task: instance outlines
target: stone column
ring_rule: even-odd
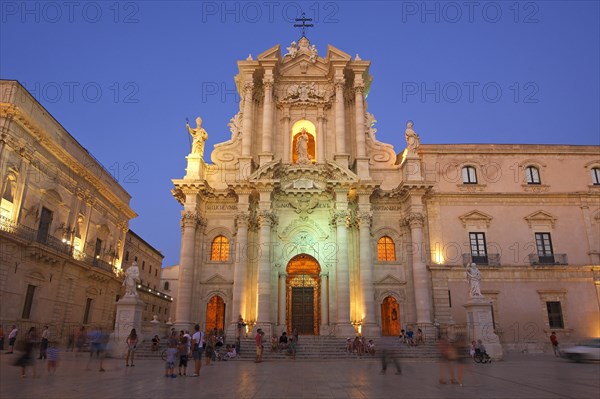
[[[236,240],[235,244],[236,248],[235,253],[234,278],[233,291],[232,310],[230,324],[228,331],[228,336],[236,336],[237,332],[237,322],[240,315],[246,320],[245,306],[247,266],[247,239],[248,233],[249,215],[244,212],[238,212],[235,217],[235,221],[237,229]]]
[[[345,121],[345,112],[344,89],[345,81],[343,77],[337,77],[335,82],[336,94],[335,102],[336,148],[336,154],[334,158],[337,162],[346,167],[348,167],[348,163],[349,157],[347,153],[346,146]]]
[[[283,125],[283,163],[291,163],[290,149],[291,151],[291,138],[290,123],[290,119],[289,108],[285,107],[283,110],[283,119],[282,117]]]
[[[318,124],[317,129],[317,155],[316,153],[317,158],[316,163],[325,163],[325,142],[326,142],[325,138],[326,134],[325,135],[324,125],[325,119],[323,107],[318,108],[317,120]]]
[[[242,126],[242,157],[251,157],[252,132],[253,100],[253,82],[246,82],[244,85],[244,98]]]
[[[413,278],[417,319],[417,324],[428,324],[432,322],[431,311],[432,308],[430,294],[428,273],[424,259],[423,234],[422,230],[424,222],[424,218],[423,214],[416,212],[412,212],[404,219],[410,228],[411,232],[412,260]]]
[[[271,307],[271,267],[270,262],[271,244],[271,227],[274,222],[274,216],[270,211],[263,210],[258,214],[259,236],[261,255],[259,260],[257,281],[258,285],[258,298],[257,321],[257,328],[262,328],[268,338],[272,335]]]
[[[321,333],[324,333],[323,326],[329,325],[329,321],[328,294],[328,286],[327,282],[328,278],[328,274],[324,273],[320,273],[321,285],[321,301],[320,305],[321,311],[321,318],[320,322],[321,328]]]
[[[196,212],[188,211],[183,210],[181,219],[182,237],[178,282],[177,299],[177,305],[175,314],[176,320],[175,324],[177,329],[190,329],[192,322],[191,312],[193,285],[194,267],[194,259],[196,232],[199,219]]]
[[[284,272],[279,274],[279,325],[284,327],[282,331],[286,331],[287,326],[286,321],[286,285],[287,273]]]
[[[372,214],[370,211],[360,211],[358,216],[359,228],[359,247],[360,253],[359,257],[360,263],[360,284],[363,300],[362,334],[368,337],[371,337],[380,335],[380,330],[376,323],[376,313],[375,309],[372,270],[373,266],[372,259],[370,233]]]
[[[349,222],[348,217],[348,212],[346,209],[336,210],[333,218],[336,228],[337,257],[336,270],[336,336],[352,336],[355,332],[354,328],[350,323],[350,297],[349,278],[348,249],[347,245],[348,241],[347,223]]]
[[[262,152],[259,156],[261,166],[262,165],[273,160],[272,149],[272,138],[273,116],[273,108],[272,95],[273,81],[272,77],[265,77],[263,80],[264,100],[263,105],[263,119],[262,123],[263,127],[262,142]]]
[[[364,117],[365,113],[364,106],[364,85],[362,81],[357,81],[354,88],[355,94],[355,120],[356,146],[357,150],[356,157],[356,172],[360,178],[369,178],[369,159],[366,155],[365,124]]]

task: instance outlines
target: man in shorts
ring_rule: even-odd
[[[262,341],[264,333],[261,328],[259,328],[256,333],[255,339],[256,347],[256,358],[255,363],[259,363],[262,362],[263,350],[263,346]]]
[[[201,357],[203,349],[204,334],[200,330],[199,324],[196,324],[194,328],[196,330],[192,336],[192,357],[194,360],[194,374],[192,374],[192,377],[198,377],[200,372],[201,364]]]

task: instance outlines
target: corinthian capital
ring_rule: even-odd
[[[372,212],[370,211],[359,211],[357,215],[357,216],[359,227],[363,228],[364,227],[368,228],[371,226],[372,220]]]
[[[239,212],[235,215],[235,224],[238,229],[243,227],[247,227],[249,224],[249,216],[247,213]]]
[[[260,211],[258,215],[257,216],[257,223],[259,228],[263,226],[267,226],[270,227],[275,224],[277,223],[277,218],[275,214],[269,211]]]
[[[355,83],[354,88],[355,95],[356,94],[363,94],[365,88],[364,83]]]
[[[181,222],[181,226],[182,228],[191,227],[195,228],[197,225],[200,219],[197,213],[192,211],[183,211],[182,213]]]
[[[404,218],[404,222],[411,228],[423,227],[424,221],[424,217],[422,213],[418,212],[411,212]]]
[[[331,222],[330,222],[333,226],[337,226],[342,223],[348,226],[350,222],[350,213],[346,210],[337,210],[332,212],[331,217]]]

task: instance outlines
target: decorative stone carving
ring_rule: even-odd
[[[295,58],[298,52],[298,46],[295,40],[290,45],[290,46],[286,48],[288,52],[283,56],[286,57]]]
[[[468,263],[466,270],[466,276],[469,283],[469,294],[470,298],[482,298],[483,296],[480,290],[480,286],[481,276],[480,272],[475,263]]]
[[[294,103],[298,102],[303,103],[321,103],[328,102],[330,96],[328,88],[319,88],[313,81],[309,84],[302,82],[299,84],[292,84],[286,87],[285,86],[285,91],[280,102],[289,103]]]
[[[368,228],[371,226],[373,213],[370,211],[359,211],[357,214],[357,220],[358,224],[361,228],[366,227],[364,228]]]
[[[235,214],[235,224],[238,229],[244,226],[248,226],[250,221],[249,219],[250,219],[249,215],[247,213],[239,212]]]
[[[208,137],[206,130],[201,127],[202,121],[201,117],[196,117],[196,128],[192,129],[189,124],[189,120],[186,120],[186,126],[188,131],[193,138],[191,154],[196,154],[203,158],[204,154],[204,144]]]
[[[136,287],[137,282],[139,282],[139,269],[136,261],[134,261],[130,267],[125,270],[125,277],[123,282],[123,286],[125,286],[125,296],[133,296],[137,297],[138,296],[137,292]]]
[[[289,198],[289,202],[295,210],[297,214],[298,213],[306,212],[307,213],[312,213],[319,203],[319,198],[313,195],[311,196],[303,196],[298,199],[294,197]]]
[[[408,120],[407,124],[407,128],[405,131],[405,136],[407,144],[408,155],[417,155],[416,151],[420,144],[420,138],[413,129],[413,122]]]
[[[424,216],[422,213],[412,212],[411,211],[404,219],[405,224],[409,226],[410,228],[423,227],[424,221]]]
[[[203,222],[201,217],[195,212],[191,211],[184,211],[183,213],[182,211],[181,226],[182,228],[189,227],[196,227]],[[206,222],[203,223],[206,224]]]
[[[310,54],[309,58],[312,63],[314,63],[317,61],[318,57],[318,52],[315,45],[314,44],[310,46]]]
[[[277,223],[277,217],[274,212],[262,210],[258,213],[257,218],[257,224],[259,228],[263,226],[269,226],[269,227]]]
[[[297,164],[311,164],[311,159],[308,153],[308,134],[306,129],[302,128],[296,142]]]

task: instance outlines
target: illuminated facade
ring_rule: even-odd
[[[421,326],[428,334],[434,325],[465,322],[464,302],[468,293],[464,265],[468,260],[480,264],[483,290],[494,303],[494,312],[505,326],[513,314],[512,294],[522,289],[537,298],[521,313],[545,322],[541,309],[556,298],[571,309],[585,299],[585,317],[598,315],[597,285],[600,211],[598,185],[592,180],[600,165],[597,146],[422,145],[410,122],[406,130],[406,149],[398,155],[392,146],[376,140],[375,118],[367,110],[366,96],[371,82],[368,61],[354,58],[330,45],[322,58],[304,36],[282,55],[277,45],[256,57],[238,62],[239,72],[235,79],[242,100],[239,111],[230,121],[231,140],[215,145],[209,164],[198,154],[190,153],[185,178],[173,180],[175,198],[183,205],[181,257],[178,272],[175,323],[185,328],[194,323],[222,328],[234,335],[239,315],[254,329],[261,327],[268,335],[297,328],[301,334],[350,336],[359,331],[366,336],[395,335],[408,325]],[[593,335],[590,324],[578,316],[569,318],[569,328],[581,335]],[[506,255],[513,240],[523,247],[515,260]],[[522,278],[541,283],[516,288],[513,282]],[[501,169],[496,181],[490,181],[492,165]],[[549,313],[556,313],[551,303]]]
[[[125,237],[130,219],[137,216],[129,206],[130,196],[94,158],[16,81],[0,81],[0,194],[0,312],[2,325],[17,324],[22,331],[28,326],[49,325],[53,338],[65,337],[68,332],[82,325],[99,325],[112,330],[117,297],[122,291],[121,269]]]

